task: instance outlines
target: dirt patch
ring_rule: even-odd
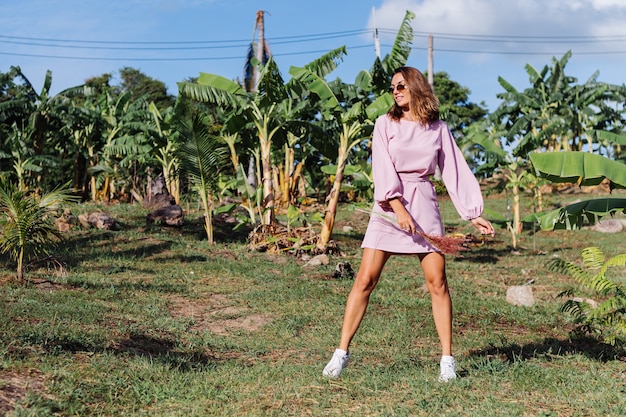
[[[50,398],[46,393],[45,380],[45,376],[37,371],[26,371],[29,375],[21,375],[11,371],[0,371],[0,415],[4,416],[15,410],[16,405],[26,398],[27,394],[34,392],[41,396]]]
[[[235,303],[225,295],[221,294],[213,294],[204,299],[190,299],[175,295],[169,297],[170,306],[169,309],[171,315],[177,318],[189,318],[192,322],[188,330],[193,331],[205,331],[207,330],[219,335],[227,335],[235,331],[243,331],[252,332],[257,331],[264,326],[273,320],[269,315],[257,314],[250,314],[247,309],[234,305]]]

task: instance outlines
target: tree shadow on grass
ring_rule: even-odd
[[[236,355],[231,353],[219,356],[205,349],[185,350],[180,349],[175,341],[166,337],[157,337],[145,334],[133,334],[117,340],[112,343],[108,340],[90,340],[84,339],[80,340],[70,335],[61,335],[55,338],[48,338],[38,341],[30,340],[31,348],[12,349],[6,353],[10,357],[22,359],[33,356],[40,356],[42,352],[54,355],[59,355],[64,353],[81,354],[89,356],[93,354],[111,354],[118,356],[147,358],[152,362],[164,365],[172,369],[184,372],[199,371],[215,368],[221,363],[236,357]]]
[[[172,242],[161,240],[155,240],[148,237],[140,239],[130,239],[118,232],[105,231],[86,234],[68,239],[63,242],[63,253],[62,257],[65,263],[70,267],[75,267],[86,261],[92,261],[93,255],[93,251],[97,250],[104,253],[108,252],[113,253],[117,259],[135,259],[153,256],[169,250],[172,246]],[[85,248],[92,248],[86,252]]]
[[[213,238],[216,243],[238,243],[243,244],[247,242],[249,234],[253,229],[251,225],[244,225],[236,230],[234,229],[237,223],[228,220],[230,217],[223,215],[215,215],[213,218]],[[204,217],[200,217],[193,219],[185,219],[185,234],[199,241],[207,240],[207,235],[204,226]]]
[[[187,284],[179,282],[173,282],[166,280],[159,282],[153,282],[149,280],[143,280],[131,282],[120,280],[112,280],[109,282],[94,282],[90,279],[76,278],[72,278],[67,280],[66,286],[70,286],[74,288],[85,290],[105,290],[113,288],[118,291],[124,291],[131,292],[138,291],[148,291],[166,294],[176,294],[187,290]],[[147,272],[155,274],[159,271]],[[145,269],[141,273],[146,273]]]
[[[466,262],[488,264],[488,263],[495,264],[499,261],[499,258],[507,254],[508,252],[502,250],[498,250],[491,248],[486,247],[482,247],[479,249],[474,248],[470,250],[461,252],[459,256],[455,256],[454,260],[458,262]]]
[[[542,342],[533,342],[522,345],[515,343],[508,344],[501,346],[491,346],[472,351],[468,354],[470,358],[497,358],[504,362],[513,363],[537,358],[541,358],[548,361],[552,361],[556,358],[573,354],[579,354],[591,360],[602,362],[606,362],[626,359],[626,351],[619,347],[606,344],[595,338],[586,336],[580,336],[570,339],[545,338]]]
[[[108,350],[117,354],[121,354],[139,357],[148,358],[152,361],[162,364],[172,369],[184,372],[195,371],[200,371],[215,368],[221,360],[211,353],[196,350],[188,351],[182,351],[177,348],[175,342],[169,339],[155,337],[144,334],[133,334],[117,342],[114,347]]]

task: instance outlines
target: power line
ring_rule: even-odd
[[[238,40],[156,41],[126,41],[80,40],[30,37],[0,35],[0,43],[53,48],[127,51],[185,51],[200,50],[207,51],[221,49],[249,48],[250,41]],[[568,43],[572,44],[617,42],[626,40],[626,36],[545,36],[490,35],[414,32],[417,37],[432,35],[439,39],[458,42],[477,42],[498,44],[505,43],[510,44],[506,50],[492,50],[476,48],[471,49],[437,48],[437,52],[498,55],[561,55],[565,52],[533,51],[519,51],[511,50],[510,43],[538,43],[542,44],[551,43],[557,44]],[[69,60],[114,61],[118,60],[135,61],[193,61],[238,60],[242,59],[242,53],[231,56],[135,57],[76,56],[59,54],[0,51],[0,55]],[[268,42],[274,46],[345,38],[364,35],[369,33],[374,34],[373,30],[363,29],[313,34],[267,38]],[[274,51],[274,56],[289,56],[326,53],[328,49],[303,50],[288,52]],[[574,51],[578,55],[626,54],[626,50]],[[375,47],[371,44],[346,46],[350,50]],[[389,29],[380,29],[378,31],[396,35],[398,31]],[[427,48],[412,47],[413,50],[424,50]],[[392,44],[383,46],[391,48]]]
[[[584,41],[603,41],[626,40],[626,35],[486,35],[464,34],[460,34],[436,32],[413,32],[416,34],[423,36],[431,35],[441,37],[459,37],[465,39],[491,39],[495,40],[504,39],[508,41],[515,40],[536,40],[542,42],[559,40]],[[394,31],[388,30],[392,33]]]
[[[67,47],[71,46],[61,44],[73,44],[86,45],[90,47],[94,45],[167,45],[228,44],[238,44],[233,46],[249,45],[250,40],[202,40],[180,41],[118,41],[96,40],[84,40],[30,37],[4,35],[0,35],[0,42],[14,43],[23,42],[46,42],[45,46],[52,46]],[[361,35],[372,32],[369,28],[368,29],[354,30],[305,35],[297,35],[269,38],[265,38],[273,43],[287,43],[302,42],[338,38]],[[111,47],[113,50],[118,48]],[[2,39],[8,39],[3,42]],[[224,45],[218,47],[226,47]]]
[[[128,49],[141,49],[147,46],[158,45],[149,49],[173,49],[167,46],[157,46],[161,45],[174,45],[179,49],[242,47],[249,45],[250,41],[241,39],[237,40],[195,40],[173,41],[124,41],[69,39],[31,37],[4,35],[0,35],[0,42],[40,46],[65,47],[79,47],[76,45],[93,48],[97,45],[139,45],[128,47]],[[590,43],[617,42],[626,40],[626,35],[583,36],[575,35],[483,35],[437,32],[426,32],[414,31],[414,35],[421,37],[435,36],[440,39],[463,41],[492,42],[498,43],[503,42],[532,43],[560,43],[564,42],[575,43]],[[352,30],[303,35],[294,35],[278,37],[271,37],[265,38],[272,44],[282,44],[308,42],[319,40],[336,39],[347,37],[363,35],[370,33],[374,35],[375,29]],[[379,33],[385,33],[396,36],[398,30],[379,28]],[[125,49],[115,46],[99,46],[103,49]],[[199,47],[184,45],[204,45]]]
[[[41,43],[44,42],[53,42],[51,41],[41,41],[43,42],[30,41],[2,40],[3,36],[0,36],[0,43],[34,46],[40,46],[57,48],[61,48],[99,50],[139,50],[152,51],[175,50],[202,50],[234,48],[247,48],[250,43],[230,45],[204,46],[181,46],[186,44],[182,42],[175,44],[178,46],[161,46],[157,47],[145,46],[112,46],[88,45],[55,44],[51,43]],[[278,45],[294,43],[310,42],[329,39],[335,39],[337,35],[321,35],[301,40],[296,40],[289,38],[289,40],[279,41],[272,42],[272,45]],[[134,44],[129,42],[127,45]]]

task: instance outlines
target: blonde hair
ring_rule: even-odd
[[[396,74],[401,73],[404,78],[404,85],[409,89],[410,95],[410,105],[409,109],[412,116],[420,123],[426,125],[436,121],[440,119],[439,106],[439,101],[430,85],[422,73],[415,68],[407,66],[397,68],[393,73],[392,77]],[[403,117],[403,109],[394,102],[394,104],[388,113],[389,117],[393,120],[398,121]]]

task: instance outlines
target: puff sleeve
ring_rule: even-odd
[[[392,199],[402,197],[402,185],[388,148],[390,138],[387,131],[386,116],[381,116],[376,120],[373,133],[372,144],[372,172],[374,183],[374,198],[375,202],[385,209],[389,209],[388,201]]]
[[[441,148],[438,157],[438,164],[441,171],[442,178],[452,201],[460,217],[465,220],[469,220],[479,216],[483,213],[484,204],[479,183],[475,177],[453,137],[448,127],[442,123],[441,136]]]

